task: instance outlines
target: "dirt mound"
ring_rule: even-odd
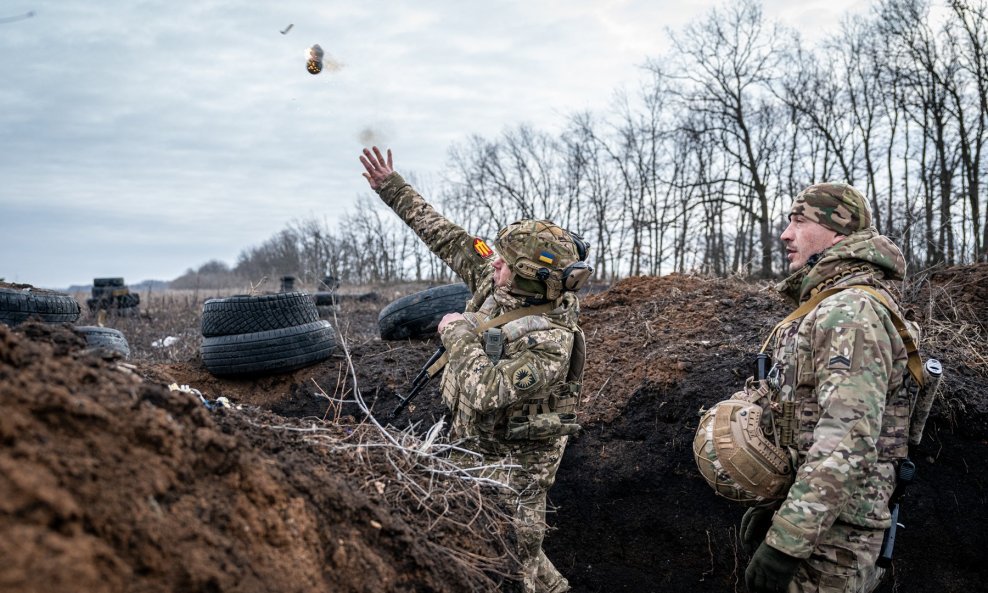
[[[491,581],[451,555],[486,557],[494,569],[500,554],[493,537],[479,538],[477,529],[498,529],[467,495],[456,499],[454,487],[446,498],[450,521],[438,521],[427,503],[398,514],[391,503],[407,486],[391,484],[389,468],[360,457],[370,454],[358,447],[319,447],[314,438],[337,444],[366,428],[325,424],[316,427],[249,407],[210,414],[197,397],[142,380],[128,366],[80,352],[86,342],[66,327],[28,323],[15,332],[0,324],[0,534],[0,591],[18,591],[465,591]],[[457,529],[472,520],[480,524]]]
[[[383,342],[377,338],[376,313],[385,303],[341,302],[333,323],[346,347],[324,363],[291,373],[251,380],[213,378],[194,354],[179,360],[152,360],[141,344],[163,334],[163,312],[150,319],[125,320],[137,363],[133,367],[81,353],[79,337],[59,326],[28,324],[14,332],[0,327],[0,535],[0,590],[7,591],[294,591],[490,591],[507,565],[501,518],[477,489],[462,489],[406,455],[445,412],[432,382],[398,421],[405,444],[390,445],[352,400],[358,392],[382,419],[439,343],[435,339]],[[545,548],[576,591],[741,591],[746,558],[740,549],[736,531],[743,509],[715,496],[698,474],[690,451],[699,411],[741,387],[763,338],[790,307],[764,284],[686,275],[629,278],[581,302],[589,353],[580,417],[585,430],[571,441],[550,498],[557,507]],[[931,272],[904,290],[905,299],[927,328],[923,354],[943,359],[947,373],[918,456],[919,478],[904,500],[894,573],[881,590],[981,590],[988,571],[981,558],[988,478],[988,372],[985,316],[988,265]],[[194,395],[166,390],[168,383],[188,384],[212,400],[224,395],[240,408],[209,413]]]

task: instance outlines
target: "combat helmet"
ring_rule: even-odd
[[[544,288],[544,298],[550,301],[556,300],[563,292],[579,290],[593,273],[593,268],[585,261],[589,254],[589,244],[578,235],[568,231],[549,221],[544,220],[526,219],[511,224],[500,230],[493,244],[516,277],[515,285],[525,293],[528,287]],[[538,295],[543,290],[527,290],[531,295]]]
[[[693,443],[694,457],[701,474],[717,494],[736,502],[754,504],[784,498],[794,479],[790,458],[787,453],[766,436],[762,423],[764,410],[760,402],[767,392],[753,380],[745,389],[716,404],[702,415]]]

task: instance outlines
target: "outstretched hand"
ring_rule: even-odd
[[[392,154],[390,149],[387,150],[387,159],[385,159],[378,147],[374,146],[372,150],[365,148],[362,155],[358,158],[367,171],[362,175],[367,179],[372,190],[377,190],[386,178],[394,171],[392,163]]]

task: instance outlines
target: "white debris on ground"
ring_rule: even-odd
[[[234,408],[228,398],[221,396],[214,400],[210,400],[204,397],[202,393],[197,389],[193,388],[188,385],[179,385],[175,382],[167,386],[170,391],[177,391],[190,394],[197,396],[206,408],[210,410],[214,410],[218,408]],[[237,405],[237,410],[241,407]]]

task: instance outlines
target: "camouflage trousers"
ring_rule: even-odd
[[[787,589],[787,593],[870,593],[878,586],[885,571],[875,565],[885,531],[865,528],[837,522],[822,537],[810,557],[801,563],[793,580]]]
[[[541,549],[546,529],[546,514],[547,494],[554,481],[568,437],[560,437],[547,445],[531,448],[512,446],[512,452],[503,460],[509,465],[520,465],[520,468],[507,469],[497,468],[490,477],[509,486],[506,502],[513,516],[513,525],[517,548],[513,551],[520,566],[518,579],[525,593],[561,593],[569,590],[569,584]]]

